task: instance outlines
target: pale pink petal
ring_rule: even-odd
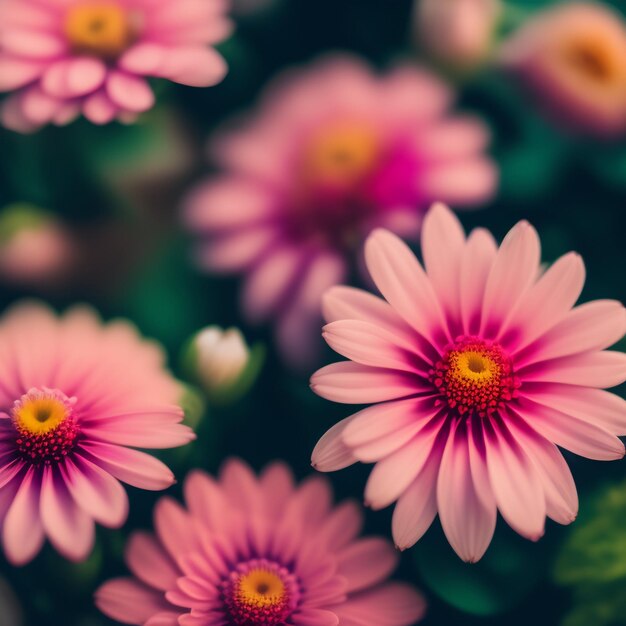
[[[454,317],[459,316],[460,264],[465,242],[465,233],[459,221],[453,213],[443,204],[435,204],[428,212],[424,218],[421,241],[425,268],[439,299],[446,311]]]
[[[10,91],[24,86],[39,78],[43,72],[48,67],[47,63],[39,60],[19,58],[15,58],[7,55],[0,56],[0,91]]]
[[[100,610],[112,619],[128,624],[142,625],[155,614],[171,608],[163,597],[162,593],[152,590],[130,578],[117,578],[109,581],[99,587],[95,594],[95,603]]]
[[[528,344],[554,325],[573,307],[583,288],[585,277],[585,270],[583,262],[580,256],[574,253],[570,253],[560,258],[551,266],[547,270],[523,297],[518,306],[513,312],[507,324],[503,326],[502,333],[509,328],[520,328],[523,334],[519,348]]]
[[[439,515],[444,532],[453,549],[466,562],[474,563],[481,559],[490,543],[496,526],[496,508],[495,501],[488,507],[478,495],[470,465],[468,434],[466,424],[461,424],[451,432],[442,458],[437,484],[437,500]]]
[[[2,539],[7,559],[14,565],[23,565],[32,559],[40,550],[44,542],[44,532],[40,517],[39,501],[40,497],[40,479],[33,468],[29,468],[25,474],[5,517],[2,532]]]
[[[311,460],[313,467],[319,471],[327,472],[339,470],[354,464],[357,460],[351,451],[343,442],[342,438],[343,432],[353,417],[349,417],[336,424],[324,434],[315,447],[313,451]]]
[[[339,621],[335,613],[327,610],[319,609],[303,609],[296,612],[293,618],[299,626],[338,626]]]
[[[338,573],[346,578],[347,582],[346,592],[353,592],[373,586],[389,577],[396,567],[398,560],[398,554],[386,539],[372,537],[355,541],[338,553]]]
[[[106,65],[98,59],[86,57],[60,60],[50,66],[42,77],[42,88],[51,95],[62,98],[72,98],[85,95],[96,91],[104,82],[107,72]]]
[[[40,509],[43,526],[46,534],[55,548],[67,558],[73,561],[81,561],[85,559],[93,547],[95,536],[93,519],[78,506],[72,497],[61,475],[56,469],[45,467],[43,473],[41,492]]]
[[[509,312],[532,285],[538,274],[540,259],[540,242],[536,231],[528,222],[522,221],[515,226],[507,235],[501,245],[494,261],[486,284],[483,305],[483,316],[481,329],[483,333],[488,329],[490,324],[501,323],[507,318]]]
[[[564,413],[558,410],[526,400],[517,404],[515,410],[531,427],[547,439],[557,445],[587,458],[598,460],[614,460],[623,458],[625,453],[624,445],[619,438],[603,428],[592,423]]]
[[[519,421],[512,421],[507,424],[513,435],[526,451],[535,463],[545,490],[547,516],[561,524],[568,524],[574,521],[578,512],[578,498],[575,484],[569,468],[562,455],[554,444],[535,432],[526,423]]]
[[[423,597],[410,586],[402,583],[390,583],[348,599],[345,603],[336,609],[342,626],[370,626],[374,624],[378,626],[412,626],[424,615],[426,608],[426,603]]]
[[[521,447],[515,441],[503,425],[493,425],[486,423],[485,428],[486,438],[487,466],[490,480],[499,510],[506,521],[516,532],[529,539],[537,541],[544,533],[546,506],[543,486],[535,465]]]
[[[365,250],[367,266],[372,277],[383,296],[400,315],[407,322],[420,334],[431,339],[436,327],[444,324],[443,314],[430,280],[412,252],[404,242],[388,231],[376,230],[367,240]]]
[[[106,92],[108,96],[114,104],[122,109],[132,112],[142,112],[151,108],[154,103],[154,95],[148,83],[142,78],[121,72],[117,71],[109,72],[106,82]]]
[[[144,532],[136,532],[131,535],[125,550],[125,560],[130,570],[143,582],[156,589],[166,591],[174,587],[176,579],[180,576],[180,572],[153,536]]]
[[[112,121],[118,113],[119,109],[108,96],[104,90],[101,90],[88,97],[83,106],[83,113],[88,120],[95,124],[106,124]]]
[[[126,519],[128,514],[128,499],[125,491],[117,479],[90,461],[77,454],[71,459],[67,459],[61,471],[71,494],[76,504],[97,521],[106,526],[116,528],[120,527]]]
[[[63,38],[47,32],[34,29],[21,29],[15,28],[4,28],[2,34],[2,48],[3,52],[23,58],[46,59],[46,60],[60,56],[66,51],[67,45]]]
[[[487,280],[497,253],[497,245],[490,232],[484,229],[475,229],[469,236],[461,257],[459,282],[460,290],[460,306],[464,330],[469,335],[477,333],[482,319],[482,306]]]
[[[198,87],[207,87],[215,85],[223,80],[228,70],[226,62],[222,56],[214,49],[201,46],[195,47],[178,47],[167,50],[161,64],[152,73],[156,76],[160,76],[181,84]]]
[[[120,480],[138,488],[150,490],[162,490],[174,483],[174,476],[167,466],[157,459],[145,453],[111,444],[90,442],[81,444],[83,449],[91,457],[94,463],[98,465]]]
[[[314,374],[311,379],[311,386],[314,392],[327,399],[337,402],[352,404],[364,404],[402,398],[426,390],[426,385],[419,378],[403,372],[370,367],[350,362],[339,362],[323,367]]]

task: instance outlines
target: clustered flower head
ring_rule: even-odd
[[[333,57],[316,62],[311,67],[283,75],[267,90],[256,113],[234,128],[224,130],[210,147],[223,172],[200,186],[187,201],[185,213],[187,223],[201,238],[198,263],[210,271],[246,273],[241,304],[250,321],[276,320],[278,344],[291,363],[305,363],[317,344],[314,330],[319,321],[320,298],[325,289],[347,278],[365,236],[375,227],[383,226],[403,236],[416,237],[425,211],[433,200],[445,200],[457,207],[476,206],[490,199],[496,187],[496,169],[485,153],[489,133],[477,118],[450,114],[453,93],[439,78],[423,70],[405,65],[380,76],[362,62],[348,57]]]
[[[141,340],[134,328],[126,322],[115,322],[104,325],[90,309],[76,307],[59,319],[44,305],[30,303],[17,306],[5,315],[0,324],[0,517],[2,521],[2,542],[6,556],[14,564],[25,564],[38,553],[47,537],[56,549],[69,559],[82,561],[94,545],[94,521],[115,529],[123,524],[128,514],[128,500],[120,481],[141,489],[163,490],[175,482],[172,473],[160,460],[133,448],[169,448],[182,445],[195,438],[190,429],[182,424],[183,412],[177,404],[181,391],[178,382],[164,369],[162,352],[156,345]]]
[[[123,623],[192,626],[220,625],[247,626],[327,626],[373,624],[380,626],[410,626],[423,616],[425,606],[422,597],[408,584],[387,581],[397,564],[397,555],[389,541],[375,537],[359,538],[363,513],[352,501],[333,506],[330,484],[318,475],[296,485],[290,470],[280,462],[270,465],[257,478],[245,463],[232,459],[225,464],[217,480],[200,471],[193,472],[184,483],[186,509],[167,497],[161,499],[154,510],[155,533],[135,532],[126,547],[126,561],[134,576],[107,581],[96,593],[96,604],[106,615]]]
[[[625,446],[617,436],[626,434],[626,401],[604,390],[626,381],[626,354],[607,350],[626,333],[626,311],[618,301],[602,300],[574,306],[583,288],[585,272],[581,258],[573,252],[564,256],[543,272],[538,234],[530,224],[521,221],[508,233],[499,249],[489,231],[478,228],[467,237],[453,212],[439,204],[426,215],[421,238],[424,267],[401,240],[387,230],[376,230],[365,244],[368,271],[384,299],[351,287],[334,287],[324,297],[325,339],[333,349],[350,360],[323,367],[311,378],[314,392],[336,402],[373,405],[338,423],[322,437],[312,456],[315,468],[330,472],[359,462],[375,463],[365,490],[365,502],[377,510],[397,502],[393,517],[393,540],[402,549],[410,547],[425,533],[437,514],[452,548],[467,562],[480,560],[494,535],[497,511],[514,530],[533,541],[543,536],[546,517],[567,525],[577,516],[578,500],[573,477],[557,446],[596,460],[622,459]]]
[[[221,82],[226,72],[225,60],[211,47],[230,35],[231,24],[226,16],[227,0],[51,0],[44,2],[33,0],[4,0],[0,8],[0,91],[14,92],[1,106],[2,123],[13,130],[27,132],[49,123],[64,125],[81,114],[98,125],[117,119],[129,121],[153,106],[155,96],[145,77],[164,78],[181,84],[206,87]]]

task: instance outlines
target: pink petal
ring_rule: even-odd
[[[307,608],[298,610],[294,615],[293,620],[300,626],[338,626],[339,621],[335,613],[327,610],[317,609],[305,609]]]
[[[565,318],[540,339],[540,347],[523,362],[536,362],[583,352],[602,350],[611,346],[622,338],[626,330],[626,311],[620,302],[608,300],[598,300],[583,304],[570,311]]]
[[[156,504],[154,512],[154,525],[158,538],[171,557],[174,559],[197,547],[198,538],[195,531],[191,517],[183,507],[170,497],[162,497]]]
[[[167,466],[152,456],[139,451],[105,443],[88,442],[82,444],[83,450],[90,455],[95,463],[123,482],[142,489],[153,490],[162,490],[174,483],[174,476]]]
[[[523,331],[522,343],[518,348],[527,345],[562,319],[574,305],[581,293],[585,278],[585,269],[581,257],[574,253],[570,253],[560,258],[545,272],[520,301],[519,306],[513,313],[509,321],[502,329],[503,334],[507,328],[519,328]]]
[[[370,626],[374,624],[378,626],[411,626],[421,619],[425,612],[426,606],[425,600],[415,590],[412,586],[402,583],[388,583],[366,593],[360,594],[350,598],[340,606],[336,608],[342,626]]]
[[[478,157],[457,159],[428,167],[422,173],[419,180],[419,190],[425,197],[443,202],[456,207],[480,205],[489,201],[492,197],[497,186],[498,178],[498,170],[490,159]]]
[[[325,543],[331,551],[335,551],[349,544],[357,537],[361,530],[363,525],[363,516],[361,508],[357,503],[349,501],[336,505],[321,526],[316,536],[318,541]]]
[[[402,448],[376,464],[370,475],[366,485],[365,494],[366,505],[378,510],[389,505],[399,498],[414,480],[427,462],[441,429],[442,424],[440,420],[435,418],[423,428],[413,440],[406,444]]]
[[[375,537],[353,541],[349,546],[338,553],[337,557],[339,574],[347,579],[346,591],[349,593],[370,587],[388,578],[395,569],[398,562],[398,554],[387,540]]]
[[[61,476],[56,470],[45,466],[42,480],[40,510],[45,533],[57,550],[67,558],[74,561],[81,561],[85,559],[93,547],[95,538],[93,519],[77,506],[70,494]]]
[[[526,538],[536,541],[544,534],[546,507],[543,487],[538,473],[533,462],[502,425],[492,425],[487,421],[485,425],[487,460],[487,466],[490,480],[499,510],[507,523],[517,532]]]
[[[163,77],[178,83],[198,87],[207,87],[215,85],[222,81],[228,71],[228,67],[223,57],[215,49],[202,46],[195,47],[177,47],[167,51],[162,63],[154,73],[154,75]]]
[[[545,491],[547,513],[550,518],[562,524],[568,524],[574,521],[578,512],[578,498],[575,483],[565,460],[555,445],[533,431],[526,423],[519,421],[511,421],[508,425],[513,435],[520,443],[535,463]]]
[[[350,362],[338,362],[324,367],[317,371],[311,378],[311,386],[314,392],[323,397],[332,401],[350,404],[364,404],[402,398],[427,389],[424,383],[417,377],[398,371],[370,367]]]
[[[563,412],[601,427],[616,435],[621,436],[626,434],[626,400],[612,393],[603,390],[582,388],[565,385],[552,384],[545,386],[535,386],[530,389],[525,389],[525,395],[535,402]]]
[[[459,279],[460,295],[460,307],[464,330],[468,335],[477,334],[481,321],[483,300],[488,277],[497,253],[497,245],[490,232],[479,228],[471,232],[465,245],[460,263],[460,275]]]
[[[132,75],[116,71],[112,71],[109,75],[106,82],[106,92],[114,104],[123,109],[132,112],[142,112],[151,108],[154,103],[154,95],[148,83],[143,79]]]
[[[332,349],[351,360],[366,366],[386,368],[414,373],[418,371],[427,372],[427,365],[422,362],[416,363],[416,357],[397,344],[395,335],[380,326],[357,320],[340,320],[326,325],[323,329],[322,335]]]
[[[469,116],[460,117],[446,118],[421,131],[415,147],[419,155],[426,160],[446,161],[461,157],[469,157],[482,152],[487,148],[490,137],[489,128],[477,118]]]
[[[378,326],[394,334],[403,346],[415,345],[419,336],[403,321],[387,302],[380,298],[363,290],[345,286],[333,286],[325,293],[322,302],[322,311],[325,319],[328,323],[348,319],[364,321]]]
[[[62,471],[64,478],[75,503],[98,522],[112,528],[118,528],[124,523],[128,514],[128,499],[125,491],[119,482],[115,478],[92,462],[76,454],[71,460],[67,459]]]
[[[122,69],[132,74],[138,74],[151,75],[159,69],[165,61],[165,57],[168,52],[163,46],[148,42],[140,42],[128,49],[120,58],[117,65]]]
[[[222,488],[215,480],[200,470],[194,470],[187,477],[184,484],[185,501],[190,512],[211,530],[217,533],[227,530],[229,518],[228,512],[230,507]]]
[[[437,502],[441,523],[445,534],[455,552],[466,562],[474,563],[481,559],[489,545],[495,530],[497,513],[495,499],[488,507],[478,495],[471,469],[467,428],[466,423],[460,423],[457,428],[451,431],[442,459],[437,484]]]
[[[522,221],[515,226],[506,236],[495,258],[485,289],[483,308],[482,333],[487,329],[489,323],[498,322],[502,323],[520,299],[532,285],[538,274],[540,259],[540,242],[536,231],[528,222]]]
[[[181,574],[159,544],[151,534],[143,532],[134,532],[128,541],[125,551],[125,560],[130,570],[144,583],[159,590],[166,591],[174,587],[176,580]]]
[[[67,46],[63,38],[48,33],[44,31],[40,31],[33,29],[21,29],[15,28],[4,28],[2,35],[2,49],[10,54],[21,57],[40,59],[48,59],[52,57],[56,57],[66,52]]]
[[[83,113],[88,120],[95,124],[101,125],[109,123],[115,118],[119,111],[118,107],[113,103],[104,90],[100,90],[87,98],[83,106]]]
[[[525,400],[515,407],[515,411],[542,436],[559,446],[582,456],[596,460],[614,460],[623,458],[625,453],[624,444],[614,435],[603,428],[592,423],[551,408]]]
[[[47,63],[37,60],[18,58],[13,58],[3,54],[0,58],[0,91],[9,91],[17,89],[26,85],[36,80],[48,66]]]
[[[242,306],[248,318],[253,322],[262,321],[279,307],[288,291],[295,289],[294,281],[302,268],[305,252],[301,249],[293,247],[282,246],[273,250],[251,270],[244,287],[242,299]]]
[[[33,468],[29,468],[20,485],[5,518],[2,530],[2,538],[6,557],[14,565],[22,565],[33,559],[44,543],[44,534],[40,516],[39,502],[40,486],[40,479]]]
[[[562,383],[587,387],[607,388],[619,385],[626,380],[626,354],[613,351],[598,352],[578,354],[541,362],[520,368],[517,373],[525,381],[547,383]]]
[[[171,608],[160,593],[150,589],[131,578],[118,578],[109,581],[99,587],[95,594],[95,602],[97,606],[104,614],[113,619],[128,624],[142,625],[154,615]]]
[[[33,86],[23,93],[22,104],[22,111],[25,118],[32,123],[38,125],[45,124],[51,121],[61,106],[62,101],[43,92],[40,86]]]
[[[438,203],[429,210],[424,219],[421,240],[425,269],[437,295],[445,310],[450,312],[454,316],[459,316],[460,262],[465,243],[465,233],[458,219],[445,205]]]
[[[392,521],[392,531],[394,542],[401,551],[411,547],[421,538],[431,525],[437,513],[436,486],[442,452],[441,448],[435,448],[426,461],[422,469],[412,483],[399,498],[395,506]]]
[[[107,74],[106,64],[96,58],[77,58],[65,59],[52,64],[42,77],[42,88],[51,95],[62,98],[73,98],[91,93],[98,89],[103,83]]]
[[[163,612],[152,616],[152,617],[145,622],[143,626],[179,626],[179,622],[178,619],[180,614],[171,612]]]
[[[325,433],[316,445],[313,451],[311,461],[314,468],[319,471],[326,472],[339,470],[354,464],[357,460],[343,441],[342,436],[345,429],[353,417],[349,417],[336,424]]]
[[[400,315],[407,322],[420,334],[432,340],[433,331],[445,324],[442,311],[431,283],[423,269],[407,245],[392,233],[378,229],[368,237],[365,248],[366,263],[371,276],[384,297]]]

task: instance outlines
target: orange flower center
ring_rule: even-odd
[[[45,388],[35,389],[30,390],[14,403],[12,414],[13,423],[16,430],[16,446],[24,460],[34,465],[55,463],[61,460],[74,448],[78,435],[78,429],[73,409],[76,399],[67,397],[59,391]]]
[[[364,178],[372,171],[380,156],[381,148],[379,139],[374,130],[367,124],[349,122],[332,125],[316,133],[309,142],[305,149],[302,170],[304,179],[314,184],[345,188],[350,187]]]
[[[114,59],[124,52],[132,43],[137,32],[136,21],[130,13],[116,2],[83,2],[70,7],[66,14],[65,23],[65,34],[73,50],[78,53],[87,54],[106,59]]]

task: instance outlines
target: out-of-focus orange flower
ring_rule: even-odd
[[[608,137],[626,131],[626,29],[623,19],[611,9],[600,4],[577,2],[559,6],[541,13],[529,21],[504,44],[501,51],[501,58],[504,64],[518,71],[542,105],[547,109],[551,116],[575,130]]]

